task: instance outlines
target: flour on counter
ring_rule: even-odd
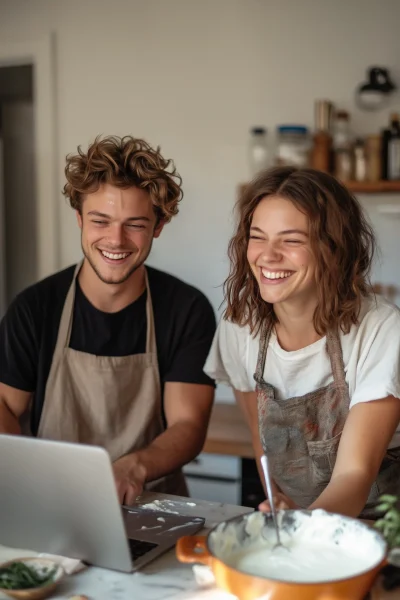
[[[174,505],[173,503],[166,501],[156,500],[153,502],[141,505],[140,504],[140,508],[147,510],[151,510],[155,511],[164,512],[172,514],[179,514],[178,511],[173,511],[166,507],[170,505]]]
[[[172,514],[180,515],[180,512],[176,510],[172,510],[172,508],[180,508],[184,509],[187,507],[195,507],[197,506],[195,502],[178,501],[162,500],[155,500],[149,503],[139,505],[139,507],[146,510],[150,510]]]
[[[158,516],[157,521],[165,523],[165,519],[163,517],[159,517]]]
[[[174,531],[183,528],[185,528],[191,525],[195,525],[197,523],[195,522],[188,522],[181,525],[174,526],[170,528],[168,528],[168,532]]]

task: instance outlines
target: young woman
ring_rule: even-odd
[[[229,246],[230,274],[225,283],[226,308],[206,364],[206,372],[218,381],[231,385],[248,418],[257,459],[265,452],[271,465],[277,505],[282,508],[319,508],[351,516],[374,517],[373,508],[382,493],[400,493],[400,310],[371,292],[369,276],[375,245],[374,235],[356,199],[333,177],[319,171],[280,167],[262,173],[246,187],[238,203],[238,225]],[[269,510],[267,500],[259,508]]]

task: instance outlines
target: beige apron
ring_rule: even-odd
[[[258,416],[261,442],[264,452],[268,455],[274,479],[282,491],[302,508],[306,508],[315,501],[329,483],[333,472],[342,431],[349,411],[350,399],[345,373],[339,336],[334,331],[326,335],[326,348],[332,368],[333,382],[327,386],[299,397],[280,399],[277,395],[273,386],[266,382],[263,377],[269,342],[273,325],[265,322],[261,331],[256,372],[254,376],[257,383]],[[377,518],[374,509],[381,494],[400,494],[400,448],[388,450],[383,461],[377,478],[371,489],[366,506],[361,516],[365,518]]]
[[[146,311],[147,321],[146,350],[144,354],[116,357],[96,356],[69,348],[72,328],[76,281],[82,262],[76,268],[63,308],[56,344],[45,392],[44,403],[38,430],[38,437],[49,439],[102,446],[108,451],[113,462],[124,455],[144,448],[163,432],[161,384],[159,374],[153,311],[147,271],[145,275],[147,292]],[[166,477],[146,485],[146,489],[178,495],[187,495],[187,489],[181,470]]]

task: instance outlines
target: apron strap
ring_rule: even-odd
[[[155,331],[154,314],[152,301],[150,287],[148,277],[147,269],[145,267],[145,280],[147,293],[146,306],[147,331],[146,338],[146,353],[153,353],[157,356],[157,348]]]
[[[329,331],[326,336],[326,350],[330,360],[333,377],[335,385],[339,392],[342,400],[349,408],[350,405],[350,397],[347,383],[346,383],[342,349],[338,331]]]
[[[274,325],[272,319],[268,319],[262,324],[261,328],[259,344],[259,349],[257,361],[256,371],[254,375],[254,378],[257,383],[263,382],[263,377],[268,347],[272,331]]]
[[[53,356],[53,360],[61,354],[65,348],[69,347],[73,318],[73,310],[75,298],[75,292],[76,286],[75,282],[83,263],[83,260],[77,264],[74,272],[72,281],[65,300],[61,317],[56,344]]]

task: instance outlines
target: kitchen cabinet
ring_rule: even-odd
[[[214,502],[219,502],[231,504],[241,505],[241,461],[240,457],[202,453],[193,461],[184,467],[184,471],[190,495],[192,497]]]
[[[189,491],[191,497],[209,501],[240,505],[255,508],[265,499],[265,494],[259,478],[255,460],[236,456],[224,456],[216,454],[202,453],[193,461],[184,467],[184,471]]]

